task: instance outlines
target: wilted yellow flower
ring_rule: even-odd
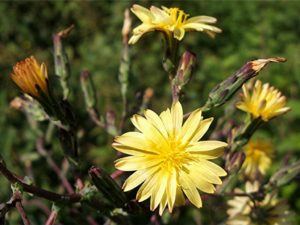
[[[251,200],[248,196],[237,196],[227,202],[230,208],[226,211],[229,217],[226,223],[228,225],[287,225],[291,224],[291,214],[285,201],[278,199],[276,195],[272,194],[267,194],[262,201],[255,200]],[[239,189],[234,190],[237,193],[250,193],[257,192],[259,188],[258,182],[251,183],[247,181],[246,185],[245,192]]]
[[[271,86],[267,83],[262,85],[261,81],[257,80],[254,86],[254,89],[251,96],[245,85],[243,85],[243,91],[242,100],[235,105],[241,110],[250,113],[254,119],[260,117],[262,120],[267,121],[277,116],[285,113],[291,109],[286,106],[286,97],[282,95],[279,90]]]
[[[208,24],[216,23],[217,19],[213,17],[205,16],[197,16],[189,18],[189,15],[184,12],[184,11],[177,8],[168,8],[164,7],[160,8],[153,6],[150,7],[150,10],[139,5],[135,4],[130,10],[142,21],[142,24],[136,27],[133,31],[133,35],[129,41],[129,44],[133,44],[137,42],[143,34],[153,31],[158,31],[163,32],[179,40],[182,40],[184,36],[186,31],[197,31],[206,32],[209,36],[214,37],[216,33],[220,33],[221,29]]]
[[[43,63],[40,65],[35,58],[36,57],[31,56],[22,61],[18,62],[13,68],[13,72],[11,74],[11,78],[18,87],[25,93],[31,95],[31,96],[39,99],[41,94],[42,93],[46,95],[47,96],[49,95],[48,88],[48,78],[46,65]]]
[[[150,209],[155,210],[160,204],[159,213],[162,214],[167,204],[171,213],[174,205],[181,205],[185,203],[184,195],[197,207],[202,207],[202,202],[198,190],[212,194],[215,190],[214,184],[222,184],[220,176],[225,176],[226,172],[219,166],[209,161],[218,157],[223,154],[223,151],[227,144],[223,142],[210,140],[206,141],[199,141],[206,132],[212,122],[213,118],[203,119],[202,114],[200,109],[193,111],[187,120],[183,123],[183,112],[181,103],[177,102],[172,105],[171,109],[164,110],[159,116],[154,112],[146,109],[144,113],[145,117],[138,115],[134,115],[131,120],[134,125],[138,130],[137,132],[128,132],[116,138],[113,147],[120,152],[130,155],[117,160],[115,165],[117,169],[124,171],[136,171],[124,182],[123,189],[128,192],[141,184],[136,196],[138,201],[143,201],[150,198]]]
[[[249,141],[247,145],[244,147],[244,151],[246,156],[245,160],[242,166],[242,169],[247,176],[251,178],[255,178],[258,172],[259,173],[263,175],[264,175],[271,164],[271,159],[273,152],[273,147],[271,143],[272,142],[260,140],[255,140],[253,141]]]

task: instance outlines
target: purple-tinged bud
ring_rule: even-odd
[[[90,74],[88,71],[82,71],[80,75],[80,79],[81,87],[82,90],[84,95],[84,99],[86,104],[87,109],[90,109],[94,107],[96,102],[95,91],[94,85]]]
[[[104,197],[117,207],[123,207],[126,201],[126,197],[124,193],[117,183],[111,178],[109,174],[108,174],[103,170],[99,168],[93,167],[89,170],[89,174],[92,180],[92,181],[97,188],[103,195]]]
[[[182,56],[180,61],[176,75],[174,79],[174,84],[179,88],[177,89],[181,90],[181,88],[189,82],[192,76],[192,72],[196,64],[196,56],[195,54],[188,51],[185,51]]]
[[[214,88],[213,88],[209,94],[208,100],[202,110],[209,110],[214,107],[217,107],[222,105],[232,97],[241,87],[245,82],[254,77],[258,75],[258,74],[268,63],[273,62],[285,62],[286,58],[276,57],[275,58],[261,59],[255,60],[248,62],[240,69],[236,72],[220,83]]]
[[[244,153],[240,151],[241,152],[235,152],[230,154],[229,156],[229,160],[227,164],[226,165],[226,170],[229,171],[238,171],[241,167],[245,159],[245,155]]]

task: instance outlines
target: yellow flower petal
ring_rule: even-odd
[[[198,192],[194,183],[190,178],[185,172],[184,172],[180,174],[180,181],[179,181],[182,187],[182,189],[185,194],[191,203],[195,205],[195,206],[199,208],[202,207],[202,203],[199,192]]]
[[[151,23],[151,22],[154,18],[151,12],[146,8],[136,4],[135,3],[131,9],[132,12],[144,23]]]
[[[212,183],[213,184],[222,184],[222,182],[220,178],[215,174],[211,171],[210,172],[210,168],[205,165],[204,165],[200,162],[198,163],[196,163],[190,166],[190,170],[195,170],[202,178],[208,182]]]
[[[174,38],[179,39],[177,40],[182,40],[184,36],[185,32],[185,29],[181,27],[182,28],[176,28],[173,30]]]
[[[173,104],[171,110],[171,115],[172,119],[173,129],[175,129],[175,133],[178,134],[181,130],[183,118],[183,112],[181,104],[178,102],[177,102]]]
[[[215,18],[207,16],[199,16],[188,18],[190,16],[183,11],[177,8],[172,8],[162,7],[162,9],[151,5],[150,10],[138,5],[134,5],[131,10],[141,21],[143,23],[137,27],[139,28],[133,30],[133,36],[130,38],[129,43],[132,44],[136,43],[142,35],[148,32],[153,31],[157,31],[162,32],[175,39],[182,40],[184,36],[186,31],[193,30],[201,31],[205,32],[211,36],[215,36],[215,33],[219,33],[222,31],[220,29],[214,26],[208,25],[216,22]]]
[[[186,121],[185,122],[182,128],[182,141],[185,142],[189,142],[194,136],[198,128],[199,124],[202,119],[202,113],[201,109],[200,109],[193,111]]]
[[[148,120],[143,117],[138,115],[134,115],[131,119],[132,122],[135,126],[138,129],[144,134],[145,138],[150,140],[156,144],[159,145],[166,147],[166,141],[163,135],[163,134],[159,133],[161,132],[155,128]]]
[[[167,110],[162,112],[160,115],[160,117],[168,134],[172,134],[173,128],[173,122],[170,110],[168,108]]]
[[[148,178],[142,185],[139,189],[137,193],[136,197],[139,202],[143,201],[147,199],[154,194],[153,192],[153,188],[155,184],[159,183],[159,178],[160,178],[157,173],[155,174],[152,175],[154,176],[149,176]]]
[[[193,171],[191,171],[190,175],[191,179],[195,182],[195,186],[200,190],[207,193],[214,193],[215,189],[215,187],[210,183],[205,180],[203,180],[200,176],[199,178],[199,174],[198,174]]]
[[[251,96],[245,85],[243,87],[243,95],[240,101],[236,103],[236,107],[241,110],[249,113],[254,118],[260,117],[262,120],[267,121],[275,117],[285,113],[291,109],[286,106],[286,98],[276,89],[268,84],[264,84],[262,85],[261,81],[257,80],[255,84]]]
[[[167,195],[165,192],[164,194],[161,201],[159,209],[159,215],[161,216],[162,215],[165,208],[166,208],[167,202]]]
[[[217,148],[219,149],[209,150],[211,151],[206,151],[192,152],[193,156],[198,159],[207,159],[205,160],[215,159],[223,155],[224,151],[224,148]]]
[[[10,76],[11,78],[18,87],[25,93],[39,100],[44,99],[40,96],[42,92],[47,98],[49,96],[48,83],[48,76],[46,66],[43,62],[40,66],[35,58],[36,57],[30,56],[32,57],[27,58],[24,60],[19,62],[13,67],[13,71]]]
[[[135,155],[156,154],[155,149],[151,147],[145,138],[144,135],[138,132],[128,132],[120,136],[116,137],[115,139],[115,143],[113,143],[113,147],[126,154],[133,155]]]
[[[187,151],[192,152],[200,152],[200,154],[203,150],[204,152],[227,147],[228,145],[227,143],[219,141],[207,140],[209,141],[200,141],[192,145],[191,147],[187,148]]]
[[[176,196],[175,205],[180,206],[185,204],[185,198],[183,193],[181,187],[177,186],[176,191]]]
[[[167,132],[161,119],[156,113],[151,110],[147,109],[149,110],[145,110],[144,114],[145,114],[146,119],[155,126],[157,130],[159,130],[162,135],[167,139],[168,137],[168,132]]]
[[[185,200],[184,194],[196,207],[201,207],[202,203],[198,189],[205,192],[212,193],[216,190],[213,184],[219,184],[223,181],[219,178],[227,173],[219,166],[206,160],[215,158],[221,155],[227,143],[216,141],[204,141],[196,142],[205,134],[213,118],[202,120],[200,109],[195,110],[186,121],[183,126],[183,112],[181,103],[177,102],[172,105],[171,110],[168,109],[159,115],[150,110],[144,110],[145,117],[137,115],[132,117],[132,122],[139,132],[128,132],[116,138],[113,147],[117,150],[132,155],[116,160],[115,164],[116,168],[125,171],[135,171],[124,183],[123,188],[127,191],[141,185],[137,192],[136,197],[138,201],[143,201],[150,198],[150,209],[154,210],[159,206],[159,213],[162,214],[167,205],[171,213],[175,205],[184,204]]]
[[[214,26],[198,23],[188,23],[183,26],[183,29],[188,30],[205,31],[210,31],[216,33],[221,33],[222,31],[222,30]]]
[[[158,206],[161,201],[163,196],[166,191],[166,188],[168,180],[168,175],[164,170],[160,170],[162,171],[159,171],[157,176],[159,176],[159,182],[155,183],[153,189],[151,198],[150,203],[150,210],[154,211],[153,210]]]
[[[216,23],[217,21],[217,19],[213,17],[207,16],[194,16],[196,17],[192,17],[187,20],[187,23]]]
[[[176,196],[177,182],[176,171],[174,168],[170,173],[168,181],[168,184],[166,192],[168,207],[170,212],[172,212],[174,204],[175,204]]]
[[[159,7],[152,6],[151,5],[150,10],[154,18],[152,22],[159,25],[160,27],[164,25],[170,24],[172,21],[170,17],[165,11],[158,8]]]
[[[213,173],[218,176],[223,177],[221,176],[226,176],[227,174],[227,172],[222,168],[214,163],[211,162],[206,160],[202,160],[198,163],[202,163],[200,164],[208,169],[207,170],[211,171]]]
[[[273,147],[271,142],[270,141],[260,140],[250,140],[244,148],[245,155],[246,157],[244,162],[242,166],[242,170],[247,177],[251,179],[255,179],[258,174],[265,174],[271,164],[271,160],[273,153]]]
[[[198,127],[197,132],[195,132],[194,136],[191,141],[197,141],[203,137],[203,136],[207,131],[211,124],[213,120],[213,118],[209,118],[204,120],[203,120],[199,123]]]
[[[149,177],[153,175],[153,173],[157,172],[158,168],[157,167],[153,167],[153,168],[141,170],[138,170],[135,172],[130,176],[127,179],[124,183],[123,186],[124,191],[129,191],[140,185],[142,183]]]
[[[156,165],[160,163],[161,160],[153,157],[131,156],[126,156],[128,157],[124,157],[115,161],[115,167],[120,170],[127,171],[132,171],[136,170],[145,169]]]
[[[287,205],[283,201],[279,201],[276,195],[270,194],[266,194],[266,196],[261,200],[256,199],[254,200],[248,197],[241,197],[237,196],[227,202],[230,208],[226,211],[229,217],[225,224],[232,225],[236,225],[245,224],[249,225],[260,224],[274,224],[280,225],[287,224],[291,224],[291,218],[289,210]],[[245,192],[239,189],[235,189],[235,193],[252,193],[258,191],[259,187],[258,182],[250,183],[251,182],[246,182]],[[252,217],[256,214],[263,215],[262,217]]]

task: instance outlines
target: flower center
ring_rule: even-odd
[[[168,13],[170,16],[173,22],[175,27],[179,27],[181,26],[186,22],[187,18],[189,15],[184,12],[184,11],[177,8],[170,8],[169,10],[168,8]]]
[[[178,169],[182,169],[183,166],[191,160],[191,157],[189,153],[185,151],[185,145],[184,145],[179,141],[174,138],[170,137],[169,140],[169,148],[161,154],[162,162],[161,164],[162,168],[169,170],[171,170],[175,168]]]

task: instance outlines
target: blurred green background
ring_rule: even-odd
[[[37,185],[50,189],[56,189],[58,180],[55,175],[45,164],[45,160],[37,155],[35,148],[36,133],[29,126],[24,115],[9,107],[9,103],[18,93],[9,78],[12,67],[16,62],[33,54],[40,62],[44,61],[48,66],[49,75],[54,74],[53,61],[52,34],[74,24],[75,28],[65,43],[71,64],[72,74],[70,82],[72,92],[70,102],[74,107],[82,129],[81,147],[86,169],[93,164],[113,171],[113,161],[116,157],[114,151],[110,146],[112,139],[99,128],[94,128],[85,110],[79,83],[79,75],[82,70],[89,70],[93,77],[99,100],[98,110],[103,114],[109,110],[115,111],[118,120],[120,117],[121,98],[118,72],[122,46],[121,30],[123,21],[123,11],[135,3],[148,7],[152,5],[179,6],[192,16],[207,15],[218,18],[217,26],[224,31],[213,40],[203,33],[192,32],[187,34],[181,46],[181,52],[186,49],[196,52],[198,59],[198,67],[191,83],[184,89],[183,104],[186,111],[199,107],[206,101],[209,90],[226,77],[237,70],[249,60],[279,56],[287,58],[287,63],[270,65],[260,73],[259,78],[281,90],[288,98],[288,105],[293,109],[289,113],[272,121],[263,127],[257,135],[271,140],[276,145],[274,162],[271,171],[276,171],[285,161],[298,159],[300,154],[300,134],[299,130],[300,114],[300,43],[300,1],[123,1],[112,1],[22,1],[0,2],[0,143],[0,151],[8,166],[16,173],[24,176],[31,172]],[[139,42],[130,48],[132,66],[129,88],[130,107],[133,107],[139,93],[149,87],[154,89],[154,95],[151,106],[155,111],[159,112],[169,106],[171,101],[168,79],[161,66],[162,46],[159,34],[151,33],[142,37]],[[295,212],[300,211],[300,198],[297,191],[300,187],[299,178],[281,190],[281,195],[287,199]],[[9,183],[0,176],[0,202],[8,201],[10,194]],[[199,211],[193,209],[185,214],[186,224],[196,224]],[[53,156],[59,165],[62,161],[62,155],[58,145],[54,139]],[[41,224],[46,220],[46,215],[34,215],[29,213],[29,218],[37,224]],[[20,224],[19,216],[14,211],[11,216],[11,224]],[[209,113],[217,116],[222,114],[224,106]],[[69,220],[60,215],[61,224],[72,224]],[[37,212],[34,204],[29,205],[29,212]],[[132,14],[134,26],[140,23]],[[215,224],[213,218],[208,218],[208,224]],[[204,212],[214,215],[207,206]],[[300,216],[298,215],[296,224],[300,224]],[[238,111],[237,116],[243,115]],[[42,130],[46,127],[42,124]]]

